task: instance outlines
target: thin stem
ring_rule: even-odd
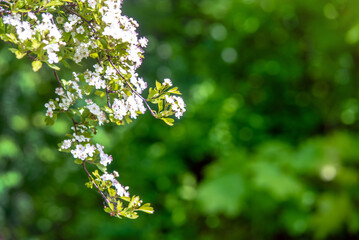
[[[53,71],[58,83],[59,83],[60,87],[64,89],[64,88],[59,78],[55,69],[53,69]]]
[[[78,123],[73,119],[75,118],[71,118],[74,125],[74,130],[76,135],[78,135],[77,128],[76,124],[77,126]]]
[[[91,175],[88,171],[85,165],[85,160],[82,164],[83,167],[91,181],[97,189],[100,194],[105,200],[108,206],[110,207],[110,202],[107,198],[99,188],[93,179]]]
[[[109,96],[109,92],[107,84],[107,81],[106,83],[106,88],[107,102],[109,108],[111,108],[110,97]]]
[[[112,61],[109,55],[107,55],[108,59],[112,66],[120,77],[125,81],[126,85],[130,88],[131,92],[132,92],[142,99],[143,100],[147,107],[150,111],[152,115],[156,118],[157,118],[156,114],[153,111],[147,102],[147,100],[145,99],[135,90],[133,88],[130,84],[125,78],[119,71]]]

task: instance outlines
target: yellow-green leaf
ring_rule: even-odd
[[[172,126],[173,126],[174,119],[170,118],[161,118],[161,120],[163,120],[167,125]]]
[[[26,52],[24,53],[17,50],[15,53],[17,59],[19,59],[23,58],[26,54]]]
[[[41,69],[42,66],[42,62],[40,61],[33,61],[32,64],[33,71],[36,72],[40,69]]]
[[[143,205],[137,210],[141,211],[151,214],[155,213],[154,212],[154,209],[151,207],[149,203],[147,203]]]
[[[157,81],[156,82],[156,89],[159,90],[161,88],[162,84]]]

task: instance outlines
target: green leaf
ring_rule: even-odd
[[[116,190],[112,188],[108,188],[107,190],[110,196],[112,197],[116,196]]]
[[[42,62],[40,61],[33,61],[32,64],[33,71],[36,72],[40,69],[41,69],[42,66]]]
[[[178,87],[175,87],[167,91],[170,93],[180,95],[182,94],[178,91]]]
[[[149,214],[153,214],[154,213],[154,209],[150,206],[150,203],[147,203],[143,205],[137,210],[145,212]]]
[[[71,67],[69,63],[65,60],[64,59],[60,62],[62,62],[66,68],[71,69]]]
[[[158,112],[161,112],[163,109],[163,105],[164,105],[162,100],[158,101]]]
[[[90,56],[91,57],[95,59],[99,57],[98,53],[96,51],[95,53],[91,53]]]
[[[131,208],[136,204],[140,201],[138,200],[140,200],[138,196],[133,196],[128,206],[128,208]]]
[[[93,171],[92,173],[96,178],[100,178],[101,177],[99,173],[98,174],[98,170]]]
[[[127,115],[126,114],[125,119],[126,123],[128,124],[132,122],[131,118]]]
[[[157,81],[156,82],[156,89],[159,90],[160,90],[160,89],[162,86],[162,84]]]
[[[57,66],[53,64],[51,64],[47,62],[46,62],[49,67],[53,69],[58,71],[59,70],[61,69]]]
[[[151,101],[152,99],[155,95],[156,93],[157,95],[157,91],[151,88],[149,88],[149,93],[147,99],[147,100]]]
[[[73,161],[77,164],[81,165],[83,162],[81,159],[76,159]]]
[[[85,85],[81,87],[86,95],[89,95],[91,92],[92,88],[93,87],[89,85]]]
[[[174,119],[170,118],[159,118],[162,120],[168,125],[171,126],[173,126]]]
[[[85,185],[86,187],[92,189],[93,188],[93,184],[90,180],[89,182],[86,182]]]
[[[131,201],[131,198],[129,197],[121,197],[122,200],[129,202]]]
[[[24,52],[26,53],[23,52],[20,52],[18,49],[15,53],[17,59],[21,59],[28,53]]]
[[[55,122],[56,121],[52,118],[47,116],[45,119],[45,124],[48,126],[52,126]]]
[[[46,5],[45,7],[48,8],[46,7],[57,6],[61,6],[64,4],[60,1],[51,1],[47,4]]]
[[[108,207],[105,207],[104,210],[105,212],[110,213],[113,211]]]
[[[107,168],[101,164],[100,163],[96,164],[96,165],[100,171],[104,172],[104,174],[107,170]]]
[[[107,94],[105,92],[100,90],[96,90],[95,93],[97,95],[101,97],[101,98],[105,96]]]
[[[13,48],[9,48],[10,51],[15,54],[18,50],[19,49]]]

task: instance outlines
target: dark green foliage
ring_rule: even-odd
[[[170,77],[182,90],[188,109],[183,118],[172,127],[154,119],[149,114],[126,126],[102,129],[96,137],[114,157],[113,170],[119,170],[121,183],[131,185],[131,194],[141,193],[142,200],[154,204],[155,213],[135,221],[113,219],[97,208],[101,201],[98,195],[81,184],[87,181],[87,177],[73,161],[57,151],[56,144],[69,127],[67,122],[59,119],[53,127],[47,128],[43,122],[45,111],[44,104],[50,98],[56,83],[47,66],[33,74],[31,63],[24,58],[19,61],[3,44],[0,53],[0,131],[0,238],[9,239],[287,239],[357,239],[359,232],[359,140],[358,136],[359,54],[359,3],[355,0],[320,1],[244,0],[176,0],[134,0],[124,2],[125,14],[139,20],[141,35],[148,36],[150,41],[140,73],[155,87],[155,79]]]

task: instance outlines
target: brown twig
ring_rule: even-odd
[[[106,196],[104,194],[99,188],[93,179],[91,175],[88,171],[85,165],[85,160],[82,164],[83,167],[91,181],[97,189],[100,194],[105,200],[108,206],[110,207],[110,202]]]
[[[53,69],[54,74],[57,80],[57,81],[62,89],[65,90],[59,78],[55,69]]]

